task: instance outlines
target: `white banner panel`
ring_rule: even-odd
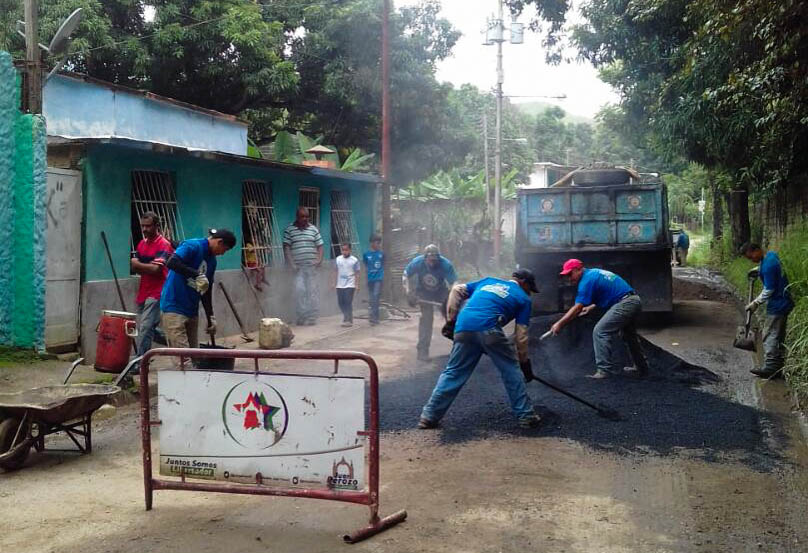
[[[185,477],[255,483],[258,472],[266,485],[361,490],[365,485],[365,437],[356,434],[365,430],[365,387],[363,378],[337,376],[333,377],[242,373],[162,370],[158,372],[158,398],[160,457],[160,475]]]

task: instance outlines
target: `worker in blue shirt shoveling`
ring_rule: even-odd
[[[780,375],[785,362],[785,342],[787,317],[795,305],[788,290],[788,279],[782,266],[778,255],[772,251],[765,252],[758,244],[746,243],[740,249],[741,254],[756,263],[760,263],[758,273],[763,283],[763,289],[759,296],[747,305],[745,309],[753,314],[762,303],[767,303],[767,313],[765,321],[763,341],[764,359],[763,367],[752,369],[751,373],[763,378],[771,378]]]
[[[533,378],[531,364],[528,355],[528,329],[531,313],[530,292],[537,292],[534,275],[527,269],[516,269],[511,280],[487,278],[474,282],[453,286],[447,304],[447,321],[442,330],[443,335],[454,340],[447,366],[440,375],[428,402],[423,408],[418,426],[424,429],[436,427],[472,373],[483,354],[487,354],[499,371],[509,399],[512,411],[523,428],[535,428],[542,421],[534,411],[532,402],[526,391],[525,382]],[[504,334],[503,327],[514,319],[516,323],[515,338],[515,347]],[[462,311],[459,306],[467,299]]]
[[[633,365],[622,369],[623,373],[630,376],[644,377],[648,372],[648,366],[636,329],[636,321],[642,309],[641,299],[630,285],[619,276],[609,271],[593,268],[588,270],[579,259],[569,259],[564,263],[561,275],[568,275],[571,282],[577,285],[577,292],[575,303],[560,320],[553,324],[550,330],[551,335],[557,335],[563,327],[578,317],[586,315],[597,307],[605,312],[593,329],[593,344],[595,356],[596,372],[588,377],[596,379],[602,379],[618,372],[620,368],[614,360],[615,339],[621,334],[628,348]]]

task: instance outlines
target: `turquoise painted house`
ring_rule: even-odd
[[[285,164],[247,157],[246,124],[227,115],[71,74],[51,81],[44,91],[44,114],[48,124],[48,195],[56,226],[49,226],[48,265],[61,268],[47,284],[59,297],[52,300],[46,327],[50,349],[69,348],[77,342],[84,357],[94,359],[97,324],[103,309],[122,310],[101,233],[105,234],[128,311],[134,311],[138,277],[130,275],[129,262],[134,245],[140,240],[139,217],[146,210],[156,211],[164,221],[165,234],[174,241],[204,236],[209,228],[230,228],[238,238],[238,247],[219,258],[217,280],[224,283],[248,329],[256,330],[262,315],[293,321],[292,275],[284,266],[281,242],[281,231],[294,220],[297,206],[308,206],[325,242],[326,259],[334,258],[334,245],[347,240],[362,248],[376,228],[376,204],[377,176],[311,166]],[[238,326],[217,285],[213,304],[222,334],[238,334]],[[328,261],[321,270],[321,314],[337,313],[336,299],[327,285]]]

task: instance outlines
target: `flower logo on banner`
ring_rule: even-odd
[[[261,450],[271,447],[280,441],[286,431],[288,424],[288,412],[284,399],[276,389],[268,384],[252,380],[238,383],[229,390],[222,403],[222,417],[226,433],[233,441],[246,448],[254,450]]]

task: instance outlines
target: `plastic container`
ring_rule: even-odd
[[[284,347],[283,340],[283,329],[285,325],[281,319],[277,318],[263,318],[260,323],[259,330],[259,347],[262,349],[280,349]]]
[[[132,346],[132,339],[137,337],[136,314],[122,311],[103,310],[101,319],[96,330],[98,334],[97,338],[96,357],[94,366],[97,371],[113,373],[120,373],[128,363]]]

